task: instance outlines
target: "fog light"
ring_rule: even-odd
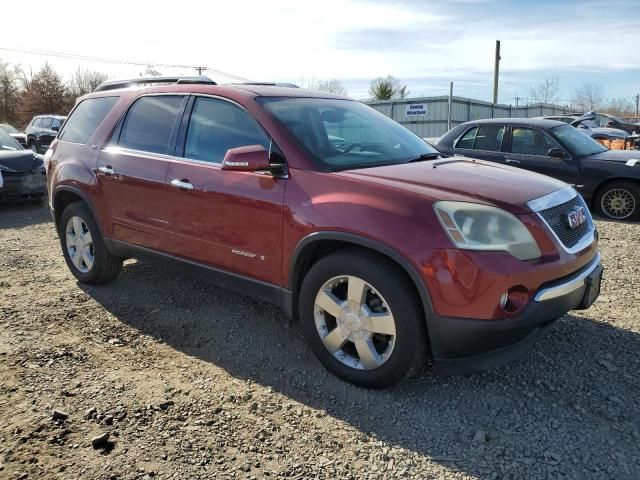
[[[501,297],[500,302],[501,307],[505,312],[512,313],[516,313],[525,307],[529,300],[529,293],[527,288],[521,285],[510,287]]]

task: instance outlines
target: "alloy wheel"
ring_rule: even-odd
[[[609,217],[614,219],[621,220],[626,218],[632,215],[636,208],[636,200],[631,192],[621,188],[616,188],[608,191],[603,195],[601,202],[602,211]]]
[[[91,234],[85,221],[81,217],[73,216],[68,221],[66,227],[66,246],[69,257],[74,266],[82,273],[88,273],[94,265],[94,244]]]
[[[346,275],[332,278],[323,285],[316,296],[314,307],[315,326],[325,348],[340,362],[349,367],[361,370],[371,370],[382,366],[390,357],[393,351],[396,339],[396,326],[394,317],[386,301],[373,286],[358,277]]]

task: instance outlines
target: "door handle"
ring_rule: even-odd
[[[508,158],[505,160],[507,164],[519,165],[521,163],[520,161],[515,159]]]
[[[110,166],[103,166],[98,168],[99,172],[100,172],[106,175],[114,175],[115,173],[112,167]]]
[[[190,190],[194,189],[193,184],[189,183],[186,179],[181,180],[177,179],[174,179],[170,182],[172,186],[179,188],[183,190]]]

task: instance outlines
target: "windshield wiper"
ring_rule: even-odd
[[[428,153],[422,154],[418,157],[409,160],[405,163],[409,163],[427,160],[433,160],[441,157],[445,157],[444,155],[440,153],[432,152],[433,153]]]

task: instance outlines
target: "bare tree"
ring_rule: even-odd
[[[560,90],[560,78],[557,76],[553,76],[544,79],[535,84],[529,86],[529,96],[534,102],[541,103],[554,103],[557,99],[558,94]]]
[[[16,66],[13,67],[6,63],[0,60],[0,123],[6,123],[15,124],[18,122],[17,113],[20,100],[22,93],[21,82],[22,72],[20,67]]]
[[[634,101],[630,98],[626,98],[613,98],[608,101],[604,109],[606,113],[622,117],[630,117],[634,116],[635,112],[635,106]]]
[[[345,87],[340,81],[336,79],[324,80],[320,80],[312,79],[308,81],[301,79],[299,83],[301,87],[310,90],[329,93],[346,96],[348,93]]]
[[[108,76],[101,72],[96,71],[84,70],[79,67],[78,68],[67,85],[69,95],[74,99],[94,91],[100,84],[107,80]]]
[[[601,84],[592,82],[585,82],[582,86],[575,91],[572,101],[578,107],[585,111],[594,111],[600,109],[604,104],[604,89]]]
[[[369,91],[369,93],[374,100],[380,100],[403,99],[407,97],[409,93],[407,89],[406,85],[401,84],[399,80],[389,74],[387,77],[379,77],[371,81]]]

